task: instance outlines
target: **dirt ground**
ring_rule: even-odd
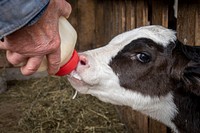
[[[125,133],[125,129],[124,124],[120,122],[118,115],[113,105],[104,103],[89,95],[84,95],[78,94],[75,99],[72,99],[75,92],[72,88],[69,83],[65,78],[55,77],[48,77],[23,81],[12,81],[8,82],[8,86],[9,90],[1,94],[0,95],[0,133]]]

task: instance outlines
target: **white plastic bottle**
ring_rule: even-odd
[[[68,74],[73,70],[75,69],[78,63],[78,59],[79,60],[77,52],[74,49],[77,39],[77,34],[75,30],[72,26],[67,20],[66,18],[62,17],[60,17],[59,20],[59,32],[61,40],[61,57],[60,70],[55,74],[58,76],[63,76]],[[41,64],[38,70],[39,71],[43,71],[47,70],[47,61],[45,57]]]

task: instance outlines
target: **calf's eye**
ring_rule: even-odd
[[[136,54],[136,56],[137,60],[143,63],[147,63],[151,61],[151,57],[149,53],[142,52],[144,53],[140,53]]]

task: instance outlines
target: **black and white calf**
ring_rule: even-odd
[[[176,37],[176,33],[173,31],[160,26],[145,26],[120,34],[110,41],[109,44],[103,47],[81,53],[80,54],[80,61],[76,70],[72,72],[68,78],[73,87],[79,92],[85,94],[90,94],[98,98],[103,101],[118,105],[124,105],[132,107],[133,109],[141,112],[155,119],[160,121],[172,129],[175,133],[200,133],[200,47],[187,46],[178,41]]]

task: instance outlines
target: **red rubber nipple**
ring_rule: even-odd
[[[77,52],[76,51],[75,49],[74,51],[71,58],[70,59],[66,64],[61,67],[60,67],[59,71],[54,75],[60,76],[64,76],[72,72],[76,67],[79,61],[79,57]]]

